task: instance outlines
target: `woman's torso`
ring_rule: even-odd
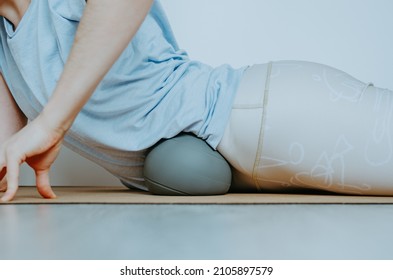
[[[150,12],[135,37],[99,85],[97,89],[80,113],[65,138],[65,143],[69,148],[98,163],[121,179],[134,185],[142,186],[142,168],[146,150],[161,139],[173,137],[182,131],[191,132],[207,141],[212,147],[216,147],[222,136],[230,111],[233,98],[244,69],[235,70],[225,64],[217,69],[189,59],[186,53],[178,47],[166,18],[159,3],[155,2]],[[15,32],[6,19],[0,28],[1,43],[0,54],[0,69],[17,103],[29,119],[34,119],[40,112],[48,100],[59,78],[70,51],[75,33],[85,5],[84,0],[33,0]]]

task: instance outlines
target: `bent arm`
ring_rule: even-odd
[[[86,5],[84,13],[78,28],[72,49],[56,88],[51,98],[41,114],[51,127],[65,132],[69,129],[72,123],[99,83],[115,62],[131,40],[139,28],[150,9],[153,0],[115,0],[111,1],[103,0],[89,0]]]
[[[153,0],[89,0],[86,5],[83,16],[80,22],[70,54],[58,83],[50,99],[39,116],[5,142],[0,150],[0,179],[4,176],[5,170],[7,175],[7,191],[0,200],[5,201],[13,200],[18,188],[19,165],[26,161],[35,171],[37,189],[43,197],[51,198],[55,197],[49,181],[49,171],[59,152],[62,140],[66,132],[70,127],[80,111],[105,75],[116,61],[136,33],[150,9]]]
[[[0,146],[9,138],[27,124],[27,119],[21,111],[14,100],[4,79],[0,73]]]

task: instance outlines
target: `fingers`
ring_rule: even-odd
[[[0,199],[1,202],[5,202],[10,201],[14,197],[18,187],[18,182],[19,164],[17,163],[15,169],[15,164],[12,163],[11,157],[7,157],[7,153],[6,153],[4,148],[2,147],[0,154],[0,178],[1,182],[0,187],[0,191],[5,192],[5,193]],[[9,179],[11,179],[11,186],[9,180]],[[16,171],[16,175],[15,174]],[[15,177],[16,176],[16,180]]]
[[[7,184],[7,189],[5,193],[1,199],[1,201],[5,202],[10,201],[14,198],[19,186],[18,182],[19,174],[19,168],[20,162],[19,164],[18,160],[14,159],[11,157],[7,157],[7,161],[6,166],[7,172],[6,176]]]
[[[50,184],[49,173],[49,169],[45,170],[40,170],[35,172],[36,176],[36,184],[38,192],[40,193],[42,197],[47,198],[56,198],[56,196],[52,189]]]
[[[19,163],[18,165],[12,167],[9,164],[8,170],[11,170],[11,176],[9,171],[7,174],[7,178],[1,181],[0,186],[0,191],[5,191],[5,193],[1,199],[1,201],[5,202],[10,201],[14,198],[18,188]],[[37,189],[41,196],[45,198],[51,198],[49,199],[57,198],[51,187],[50,183],[49,174],[49,170],[43,170],[39,171],[36,171],[36,181]]]

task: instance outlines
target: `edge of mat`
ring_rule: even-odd
[[[330,194],[282,194],[260,193],[229,193],[225,195],[215,196],[165,196],[153,195],[143,191],[133,190],[123,187],[77,187],[73,186],[67,187],[62,187],[58,186],[53,188],[59,197],[55,199],[45,199],[41,198],[34,187],[21,187],[14,201],[6,203],[0,203],[0,205],[46,204],[51,205],[101,204],[104,205],[108,204],[162,205],[166,204],[171,205],[255,205],[304,204],[312,205],[319,204],[334,204],[347,205],[372,204],[376,205],[389,204],[393,204],[393,197],[377,196],[354,196]]]

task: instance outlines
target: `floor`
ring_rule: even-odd
[[[0,259],[183,259],[277,259],[393,259],[393,205],[1,205],[0,210]]]

